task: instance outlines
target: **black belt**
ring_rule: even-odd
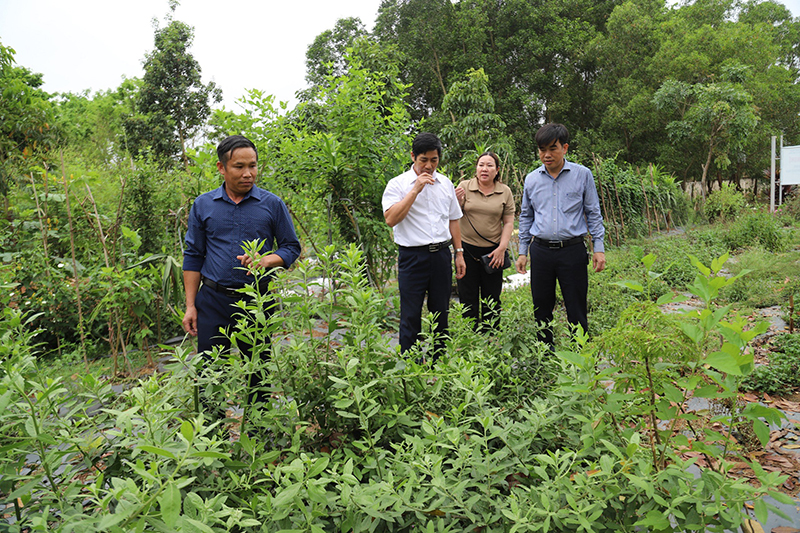
[[[246,296],[239,291],[239,288],[224,286],[204,276],[200,276],[204,286],[205,285],[216,292],[220,292],[232,298],[241,298]],[[262,293],[268,288],[269,279],[263,279],[258,286]]]
[[[426,245],[416,246],[406,246],[398,245],[400,249],[415,250],[426,250],[429,252],[434,253],[439,251],[444,248],[448,247],[452,241],[448,240],[439,243],[435,243]]]
[[[552,249],[561,248],[573,245],[584,242],[584,236],[580,236],[560,241],[556,240],[546,240],[533,236],[533,242]]]

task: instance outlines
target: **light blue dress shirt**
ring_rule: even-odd
[[[561,241],[591,233],[594,252],[604,252],[604,237],[605,231],[597,191],[592,173],[588,168],[565,160],[564,166],[556,179],[552,178],[543,165],[526,176],[519,220],[519,255],[527,255],[531,240],[535,236],[545,240]]]

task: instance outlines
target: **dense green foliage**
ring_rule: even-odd
[[[753,372],[747,344],[763,327],[745,331],[742,322],[712,304],[720,287],[730,283],[699,262],[692,289],[708,306],[684,316],[666,316],[648,302],[631,305],[615,326],[592,343],[580,338],[555,357],[535,341],[537,331],[517,328],[518,323],[532,323],[530,307],[506,306],[497,338],[485,339],[455,312],[445,357],[433,367],[399,359],[382,331],[391,302],[371,288],[364,274],[363,254],[353,246],[346,250],[324,249],[317,264],[305,263],[277,279],[287,305],[270,319],[259,313],[264,297],[253,292],[254,301],[242,308],[256,317],[254,325],[242,320],[232,338],[264,347],[272,337],[272,360],[243,359],[237,352],[218,357],[216,366],[203,370],[180,348],[166,372],[140,380],[120,396],[90,374],[70,382],[41,373],[33,357],[35,332],[21,313],[6,307],[0,326],[0,404],[1,491],[15,501],[12,532],[46,523],[49,531],[269,531],[306,529],[316,531],[403,531],[423,527],[452,532],[479,527],[487,531],[598,532],[647,530],[655,532],[680,531],[696,526],[711,531],[737,528],[746,517],[745,502],[754,502],[759,521],[775,508],[760,498],[765,493],[785,502],[789,498],[774,490],[785,478],[752,463],[760,489],[725,475],[731,460],[739,460],[731,437],[712,428],[751,423],[763,444],[768,438],[765,422],[780,421],[777,411],[758,406],[720,412],[706,425],[692,424],[692,439],[672,431],[674,425],[697,417],[678,408],[690,395],[724,401],[736,393],[737,376]],[[239,440],[228,440],[231,425],[194,414],[199,402],[192,390],[200,383],[208,400],[243,405]],[[242,376],[255,371],[269,374],[271,406],[248,405],[250,393]],[[23,466],[31,450],[41,458],[42,468],[31,470]],[[319,278],[339,280],[321,292],[312,291]],[[708,464],[696,474],[687,470],[700,456]],[[310,334],[318,326],[328,326],[325,336]],[[723,257],[710,265],[719,271]]]
[[[785,334],[775,340],[776,349],[770,358],[769,364],[760,366],[744,380],[742,386],[754,391],[765,392],[769,394],[782,394],[786,391],[800,389],[800,336]]]
[[[41,90],[42,76],[14,63],[14,50],[0,44],[0,186],[6,205],[0,227],[0,495],[15,517],[0,530],[107,531],[408,531],[614,531],[731,530],[743,521],[746,501],[761,521],[771,509],[762,499],[784,480],[752,463],[759,488],[729,477],[729,460],[740,461],[733,432],[750,425],[762,442],[778,414],[755,405],[740,410],[733,400],[741,382],[765,390],[788,386],[798,363],[791,335],[771,366],[754,369],[749,344],[765,325],[750,326],[742,317],[754,307],[781,306],[787,313],[800,294],[796,271],[800,201],[796,195],[774,216],[759,208],[760,195],[740,193],[740,178],[762,179],[770,135],[783,130],[787,144],[800,142],[799,23],[777,2],[697,0],[669,8],[660,0],[596,1],[383,0],[375,28],[369,33],[357,19],[343,19],[313,42],[306,57],[308,87],[292,110],[255,87],[242,101],[242,113],[209,109],[219,91],[200,82],[200,68],[189,52],[194,29],[168,17],[146,59],[146,76],[98,93],[50,95]],[[572,339],[562,312],[556,314],[557,356],[537,342],[528,289],[505,292],[501,330],[487,339],[454,309],[446,357],[433,367],[413,363],[432,346],[431,332],[408,361],[400,358],[389,340],[397,322],[396,251],[379,202],[385,183],[410,165],[410,140],[418,130],[436,131],[446,143],[442,171],[455,181],[471,175],[476,155],[488,148],[500,153],[502,177],[519,199],[524,176],[538,164],[532,134],[543,121],[564,121],[573,133],[570,158],[593,168],[606,221],[609,267],[591,278],[589,339]],[[257,327],[242,322],[233,339],[273,351],[265,362],[224,353],[205,371],[188,344],[174,350],[153,346],[181,332],[180,256],[188,211],[194,198],[220,184],[213,144],[233,132],[252,137],[261,155],[259,183],[287,201],[304,247],[302,261],[277,277],[283,307],[269,320],[253,306]],[[112,355],[112,378],[132,374],[130,352],[141,352],[153,369],[157,349],[173,357],[166,370],[127,384],[119,395],[106,378],[76,370],[79,360]],[[680,407],[691,396],[720,403],[723,412],[685,434],[673,429],[696,420]],[[243,374],[268,372],[272,405],[253,406]],[[201,401],[244,410],[236,421],[218,421],[197,413]],[[692,293],[700,305],[686,314],[665,314],[660,307],[677,293]],[[720,185],[693,207],[680,186],[691,179]],[[54,359],[74,377],[53,377],[46,368]]]

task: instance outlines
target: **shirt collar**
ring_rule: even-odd
[[[258,201],[263,200],[263,190],[258,187],[254,185],[248,193],[244,197],[241,201],[244,201],[251,197]],[[225,184],[223,181],[222,185],[213,191],[213,200],[224,200],[231,201],[226,192],[225,188]]]
[[[473,191],[480,191],[477,177],[470,179],[467,185],[468,190]],[[499,188],[500,184],[499,180],[493,182],[494,187],[492,193],[498,193],[502,191]]]
[[[576,165],[572,163],[565,159],[564,161],[564,165],[560,171],[559,176],[564,172],[569,171]],[[548,172],[543,163],[539,168],[538,171],[553,179]]]

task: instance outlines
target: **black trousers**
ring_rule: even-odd
[[[248,299],[243,294],[235,297],[222,292],[215,291],[206,285],[202,285],[197,295],[195,303],[198,312],[197,327],[198,333],[197,338],[198,352],[204,359],[206,365],[215,363],[209,353],[217,346],[222,346],[224,353],[231,349],[231,341],[220,330],[231,333],[235,325],[240,318],[243,312],[236,304],[243,299]],[[268,401],[269,395],[264,389],[268,385],[262,372],[251,373],[248,379],[250,390],[256,391],[251,397],[251,401],[262,402]],[[243,356],[249,358],[252,353],[252,346],[245,343],[239,343],[238,347]],[[273,311],[275,303],[271,300],[264,310],[268,317]],[[268,337],[265,341],[270,342]]]
[[[399,247],[398,280],[400,295],[400,326],[399,335],[401,354],[407,351],[418,341],[421,331],[421,319],[423,302],[427,294],[427,307],[430,312],[438,314],[435,331],[440,334],[445,334],[447,329],[449,301],[451,292],[452,274],[451,252],[448,246],[432,253],[424,248],[420,249]]]
[[[466,270],[465,276],[457,281],[460,302],[465,305],[464,316],[475,319],[476,324],[480,324],[483,330],[487,330],[497,326],[500,310],[500,296],[502,291],[503,277],[503,271],[488,275],[480,261],[480,257],[493,251],[496,247],[477,247],[463,242]]]
[[[568,322],[575,325],[579,324],[588,332],[588,310],[587,305],[588,283],[588,272],[587,267],[589,260],[585,244],[577,244],[561,248],[551,248],[532,242],[530,248],[530,259],[531,287],[534,309],[534,315],[537,322],[543,325],[549,324],[553,318],[553,312],[556,300],[556,280],[560,286],[567,313]],[[552,330],[547,326],[540,335],[540,339],[552,347],[554,343]]]

